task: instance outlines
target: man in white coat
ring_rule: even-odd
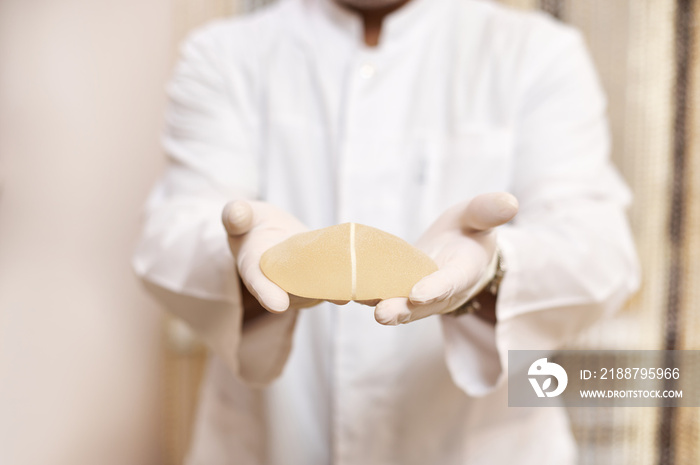
[[[580,33],[540,13],[517,12],[483,0],[283,0],[257,14],[211,23],[188,38],[170,86],[165,144],[171,163],[149,199],[143,237],[134,256],[134,267],[175,314],[186,320],[207,342],[213,353],[202,392],[188,464],[357,465],[386,464],[572,464],[577,454],[563,409],[507,407],[506,365],[508,349],[556,349],[600,317],[615,311],[638,285],[638,265],[625,214],[631,196],[611,164],[605,99]],[[414,242],[436,260],[439,270],[416,285],[408,299],[388,299],[375,307],[311,302],[288,295],[261,274],[258,259],[267,248],[295,233],[346,222],[364,223]]]

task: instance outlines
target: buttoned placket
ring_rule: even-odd
[[[368,453],[375,459],[392,457],[391,446],[395,441],[391,418],[384,418],[387,412],[375,412],[382,424],[386,424],[385,437],[371,441],[375,448],[369,453],[362,429],[365,419],[360,416],[357,406],[369,400],[368,394],[356,386],[362,375],[362,355],[355,352],[371,349],[367,347],[358,347],[358,335],[365,331],[368,323],[375,324],[371,315],[372,309],[351,304],[333,311],[331,318],[332,336],[330,340],[332,365],[330,374],[331,394],[330,424],[332,429],[330,450],[331,462],[335,465],[358,465],[365,462]],[[348,63],[338,81],[340,93],[334,144],[332,151],[335,159],[336,173],[336,223],[353,222],[366,216],[357,207],[367,206],[367,202],[357,201],[358,197],[368,193],[355,190],[363,173],[363,165],[368,159],[360,160],[358,135],[367,130],[366,125],[368,106],[362,104],[369,94],[377,95],[376,87],[381,81],[383,56],[396,53],[396,37],[390,46],[368,47],[360,43],[361,25],[358,18],[345,17],[343,13],[336,10],[332,15],[349,38],[357,39],[357,45],[347,58]],[[383,41],[398,33],[407,33],[408,22],[415,22],[420,15],[413,11],[410,18],[391,19],[383,33]],[[378,211],[397,211],[399,198],[383,196],[376,199]],[[387,411],[391,409],[391,398],[381,398],[377,407]]]
[[[363,115],[359,113],[357,102],[374,86],[379,69],[378,64],[380,55],[378,51],[362,46],[356,50],[355,55],[350,61],[344,81],[346,85],[341,91],[345,94],[341,97],[344,104],[341,108],[337,160],[339,170],[337,200],[338,223],[356,221],[360,213],[354,210],[353,198],[361,194],[352,190],[362,172],[357,156],[353,156],[353,141],[357,133],[362,130]],[[341,308],[335,314],[333,347],[333,403],[332,416],[333,434],[332,457],[334,465],[354,465],[362,456],[357,429],[362,424],[354,418],[349,406],[355,404],[349,400],[359,393],[350,391],[358,370],[353,355],[353,348],[356,343],[358,319],[351,308]],[[368,309],[356,309],[362,311]]]

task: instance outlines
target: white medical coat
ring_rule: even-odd
[[[610,163],[605,99],[580,33],[539,13],[518,12],[483,0],[414,0],[386,18],[378,48],[364,46],[360,18],[328,0],[285,0],[256,14],[212,23],[189,37],[169,88],[170,103],[164,144],[172,162],[149,199],[143,236],[133,261],[138,274],[158,286],[173,312],[191,323],[215,353],[203,387],[189,464],[358,465],[387,464],[566,464],[575,462],[575,449],[563,409],[508,408],[506,379],[507,349],[554,349],[601,316],[616,310],[637,286],[637,260],[624,212],[631,196]],[[514,193],[522,209],[512,224],[499,228],[498,239],[508,270],[499,293],[495,328],[473,316],[436,316],[394,328],[377,324],[371,308],[352,303],[341,308],[328,304],[280,316],[268,315],[242,329],[238,280],[219,215],[226,201],[241,197],[262,199],[294,214],[312,229],[350,221],[366,224],[414,241],[443,210],[478,193],[503,190]]]

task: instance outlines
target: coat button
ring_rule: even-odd
[[[375,75],[376,71],[376,70],[374,66],[368,63],[366,63],[361,65],[359,72],[360,72],[360,76],[365,79],[369,79]]]

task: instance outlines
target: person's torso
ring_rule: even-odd
[[[386,24],[378,49],[361,46],[358,20],[337,6],[294,0],[274,7],[256,21],[255,68],[259,106],[260,197],[294,214],[313,229],[350,221],[370,225],[412,241],[448,206],[483,192],[509,189],[514,151],[519,43],[502,24],[519,21],[486,1],[414,0]],[[444,359],[440,321],[433,317],[396,328],[375,323],[372,308],[352,303],[341,308],[328,304],[302,311],[295,333],[293,350],[282,376],[262,396],[258,428],[266,433],[266,464],[498,464],[507,458],[536,456],[537,463],[558,463],[570,457],[570,443],[544,454],[527,441],[526,429],[555,426],[566,436],[560,411],[538,412],[508,409],[505,388],[481,399],[470,399],[452,383]],[[217,413],[253,420],[248,409],[231,402]],[[234,380],[219,373],[226,385],[212,389],[246,390]],[[246,447],[233,440],[226,445],[232,455]]]

